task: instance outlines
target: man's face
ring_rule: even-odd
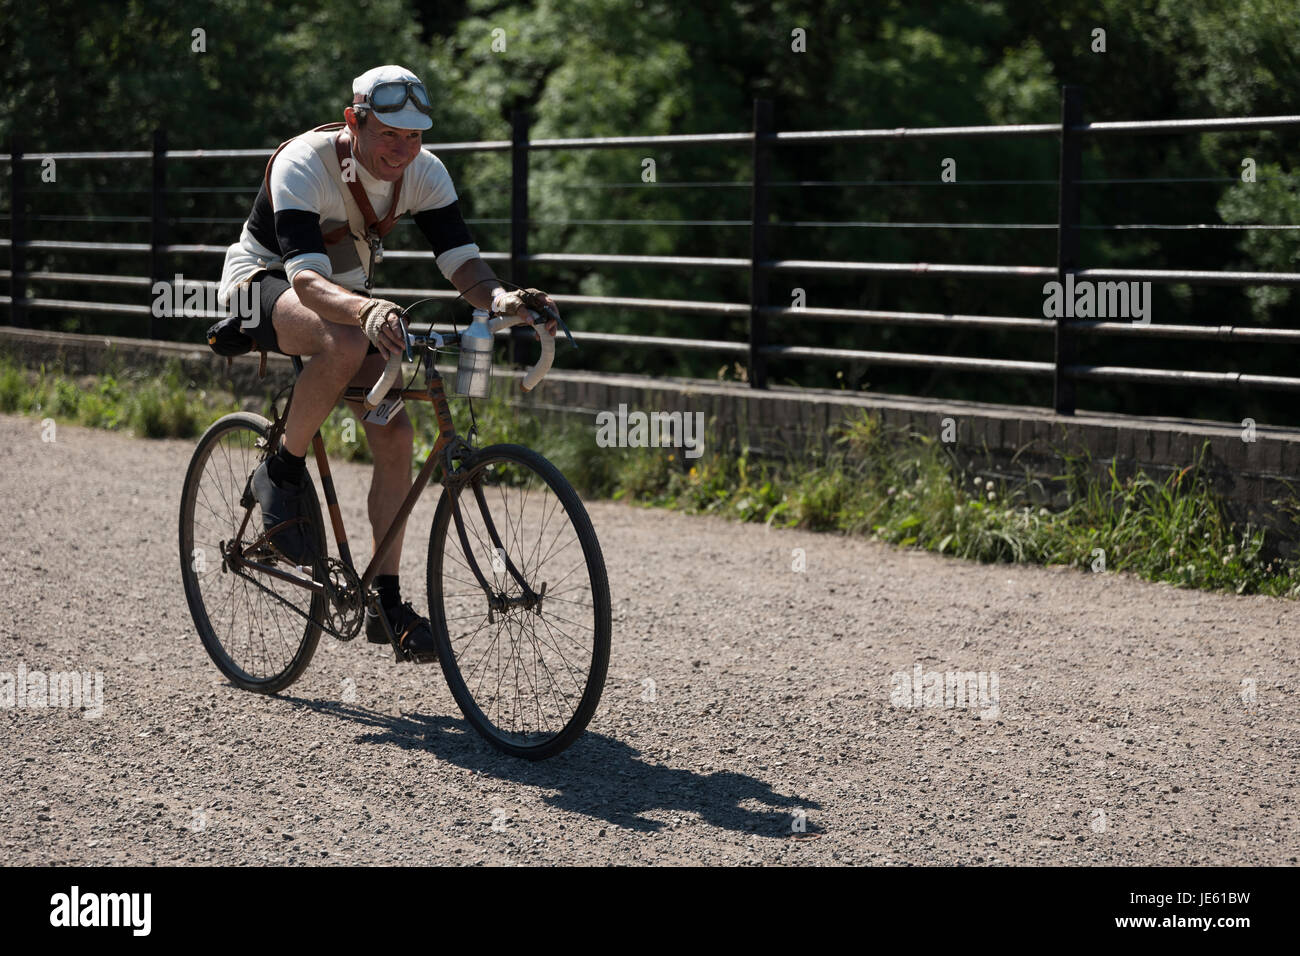
[[[349,129],[354,141],[354,151],[362,166],[371,174],[384,181],[396,181],[410,163],[414,161],[421,148],[422,131],[403,129],[386,126],[372,110],[364,126],[356,124],[355,116],[349,108],[347,118]]]

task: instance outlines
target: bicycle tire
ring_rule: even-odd
[[[213,423],[199,440],[187,471],[181,498],[179,539],[183,587],[194,623],[205,649],[220,671],[240,689],[273,694],[292,684],[309,664],[318,643],[327,599],[323,593],[310,594],[309,607],[310,620],[298,616],[261,590],[228,570],[221,558],[216,538],[227,540],[235,535],[244,510],[239,501],[247,478],[260,462],[262,453],[255,440],[266,436],[272,424],[262,416],[242,412],[226,415]],[[229,576],[230,629],[239,630],[240,603],[233,598],[241,586],[245,621],[259,632],[268,672],[259,674],[249,670],[250,662],[236,659],[237,632],[223,639],[224,620],[215,624],[211,616],[219,610],[205,595],[204,585],[220,564],[220,574]],[[317,543],[312,570],[315,581],[324,581],[325,536],[321,510],[310,475],[304,472],[304,504]],[[228,471],[223,474],[219,463],[212,468],[212,480],[206,485],[207,467],[226,438],[234,438],[240,464],[235,466],[228,450],[224,456]],[[268,621],[274,622],[282,645],[295,645],[278,655],[283,665],[271,664],[262,629],[269,631]],[[195,544],[200,497],[215,526],[202,525],[201,547]],[[298,598],[294,605],[300,607],[310,593],[291,584],[282,584],[285,594]],[[260,510],[255,507],[245,534],[255,537],[262,532]],[[284,619],[293,632],[294,621],[302,627],[301,638],[284,639]],[[274,578],[261,574],[260,579],[269,586],[277,584]],[[247,641],[250,653],[254,650],[251,632]],[[202,571],[198,566],[200,550],[204,556]],[[208,568],[208,553],[212,552],[213,566]],[[252,432],[252,436],[237,436],[241,432]]]
[[[431,527],[427,577],[429,608],[439,659],[451,693],[468,722],[499,751],[530,760],[542,760],[564,751],[582,734],[599,704],[607,673],[611,639],[611,607],[606,569],[594,528],[577,493],[554,465],[536,452],[522,446],[503,444],[478,450],[464,462],[458,474],[466,477],[457,494],[464,527],[483,517],[482,504],[500,487],[502,502],[508,502],[505,481],[530,473],[541,480],[537,490],[544,502],[543,483],[563,509],[583,556],[570,572],[557,580],[549,569],[543,582],[543,566],[552,554],[562,555],[573,543],[557,544],[564,528],[557,529],[553,541],[544,541],[555,512],[543,503],[532,513],[544,515],[536,545],[519,538],[526,522],[529,492],[522,491],[519,522],[506,521],[499,563],[492,566],[492,584],[523,594],[523,587],[505,570],[510,559],[534,588],[551,585],[536,611],[515,609],[519,614],[498,611],[495,636],[488,639],[500,663],[503,626],[509,636],[508,661],[514,660],[515,702],[509,709],[513,728],[504,728],[499,676],[495,699],[484,698],[481,676],[472,691],[463,664],[474,662],[469,650],[483,631],[483,626],[453,642],[448,620],[463,619],[459,613],[449,618],[447,610],[466,611],[472,620],[488,603],[470,568],[454,521],[452,492],[445,485]],[[520,669],[534,691],[533,707],[542,718],[540,662],[544,670],[556,715],[533,732],[517,729],[523,701],[518,692]],[[590,648],[567,633],[568,627],[582,625],[556,613],[547,621],[545,608],[557,606],[583,619],[582,584],[555,589],[580,567],[585,567],[591,614]],[[579,664],[587,669],[578,700],[570,705],[568,693],[560,703],[547,659],[562,661],[576,692],[579,681],[573,671]],[[490,492],[479,497],[472,492],[475,482]],[[572,663],[564,655],[570,641],[584,652],[571,649]],[[500,483],[493,486],[484,479],[492,471]],[[462,570],[449,566],[448,554],[460,562]]]

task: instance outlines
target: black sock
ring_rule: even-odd
[[[305,471],[305,456],[296,456],[289,452],[282,444],[278,451],[268,461],[268,475],[275,484],[281,487],[288,485],[300,485]]]
[[[375,583],[382,605],[386,610],[390,610],[400,605],[399,575],[376,575]]]

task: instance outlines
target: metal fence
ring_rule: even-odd
[[[1234,326],[1160,325],[1113,321],[801,307],[773,305],[767,294],[767,278],[780,273],[821,273],[842,275],[1004,277],[1032,280],[1144,281],[1196,285],[1300,285],[1300,273],[1283,273],[1083,268],[1079,262],[1080,196],[1083,144],[1090,137],[1300,128],[1300,116],[1084,123],[1081,88],[1063,86],[1061,122],[1048,124],[812,131],[776,131],[770,101],[754,100],[752,132],[530,140],[527,116],[514,114],[511,140],[426,144],[434,153],[509,152],[512,160],[509,253],[483,253],[484,260],[507,263],[510,280],[525,286],[531,264],[741,270],[749,274],[749,302],[723,302],[570,295],[555,296],[562,307],[598,307],[748,317],[747,342],[588,332],[574,333],[577,340],[633,348],[664,347],[736,356],[747,361],[750,386],[766,389],[771,358],[862,362],[968,372],[1005,373],[1052,378],[1056,412],[1073,415],[1078,381],[1140,382],[1300,392],[1300,377],[1079,364],[1077,342],[1087,335],[1259,343],[1298,343],[1300,330]],[[953,263],[769,259],[771,151],[784,145],[909,139],[1057,137],[1060,143],[1057,222],[1057,255],[1055,265],[980,265]],[[29,309],[44,309],[147,316],[150,337],[159,338],[159,326],[150,306],[27,296],[27,281],[149,288],[168,279],[167,256],[185,254],[225,255],[226,245],[169,245],[166,180],[167,161],[269,157],[272,150],[168,150],[164,132],[158,131],[149,151],[23,153],[22,144],[11,137],[8,155],[11,179],[10,237],[0,241],[10,252],[10,269],[0,271],[12,294],[0,298],[9,308],[13,326],[27,326]],[[752,160],[749,257],[740,258],[528,252],[529,156],[542,150],[696,146],[749,148]],[[25,207],[24,164],[46,160],[138,160],[152,163],[150,243],[70,242],[29,239]],[[781,345],[773,340],[770,322],[789,319],[962,329],[1001,329],[1054,335],[1053,362],[1044,362]],[[41,251],[148,254],[149,277],[29,271],[28,256]],[[378,288],[379,294],[454,298],[457,293],[438,289]],[[433,252],[390,251],[385,258],[433,260]]]

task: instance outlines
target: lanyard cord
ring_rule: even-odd
[[[382,241],[376,228],[371,227],[367,233],[366,240],[369,250],[369,265],[366,271],[365,289],[368,297],[373,298],[372,290],[374,269],[377,261],[382,261],[382,257],[377,260],[377,252],[382,246]]]

